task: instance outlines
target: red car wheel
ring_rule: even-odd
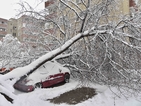
[[[38,82],[40,83],[36,83],[35,85],[35,88],[42,88],[42,83]]]
[[[69,83],[70,75],[69,74],[65,74],[64,81],[67,83]]]

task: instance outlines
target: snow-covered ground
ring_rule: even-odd
[[[60,95],[61,94],[65,92],[77,88],[75,87],[79,87],[79,83],[77,81],[71,80],[70,79],[70,83],[67,83],[61,86],[56,87],[52,88],[40,89],[36,89],[35,91],[28,93],[23,93],[16,91],[15,90],[16,98],[13,104],[10,104],[12,103],[6,101],[4,97],[1,94],[0,97],[0,106],[71,106],[67,104],[55,104],[51,103],[48,101],[46,100]],[[75,106],[141,106],[141,102],[138,101],[133,98],[129,98],[128,100],[123,97],[120,98],[115,96],[106,86],[102,86],[91,84],[92,85],[88,85],[97,89],[98,93],[96,96],[81,103],[74,105]],[[116,93],[116,90],[115,91]]]
[[[58,96],[63,93],[69,91],[78,87],[82,87],[80,86],[81,84],[77,81],[75,81],[71,79],[69,83],[64,84],[64,85],[52,88],[40,89],[35,89],[35,91],[28,93],[23,93],[15,90],[15,95],[11,94],[13,93],[10,93],[14,91],[13,87],[9,86],[15,81],[9,82],[5,79],[11,78],[11,75],[13,78],[17,78],[25,74],[28,69],[32,69],[29,67],[33,66],[31,65],[29,66],[28,66],[21,68],[14,69],[14,70],[5,75],[0,75],[0,81],[1,83],[0,88],[1,92],[3,92],[11,96],[14,100],[13,104],[12,104],[5,99],[1,94],[0,97],[0,106],[71,106],[67,104],[54,104],[49,102],[48,99],[51,99]],[[122,95],[121,96],[119,92],[120,91],[115,88],[112,88],[112,90],[112,91],[111,91],[108,87],[89,83],[89,86],[94,88],[97,90],[98,94],[92,98],[77,104],[74,106],[141,106],[141,102],[137,101],[134,97],[129,97],[131,98],[127,99]],[[120,97],[120,98],[114,94],[114,93],[118,94]],[[47,66],[49,69],[50,64],[49,66]]]

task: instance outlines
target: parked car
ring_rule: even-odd
[[[68,83],[70,78],[70,70],[68,68],[64,67],[60,64],[56,62],[47,62],[31,74],[28,76],[27,76],[23,79],[18,81],[14,84],[14,88],[20,91],[26,92],[30,92],[34,90],[34,89],[38,87],[42,88],[46,88],[52,86],[61,82],[65,82]]]
[[[8,68],[10,69],[5,68],[1,68],[0,70],[0,74],[6,74],[14,69],[14,67],[12,68]]]

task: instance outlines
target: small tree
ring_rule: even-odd
[[[2,41],[0,46],[0,50],[1,54],[0,52],[1,64],[1,68],[3,67],[8,69],[11,68],[15,67],[14,64],[17,62],[14,60],[18,60],[21,56],[22,48],[21,49],[21,44],[16,38],[15,39],[12,35],[8,34],[4,37],[3,36],[3,41]],[[12,65],[13,64],[13,67]]]
[[[20,42],[17,38],[13,37],[11,34],[7,34],[4,38],[3,36],[3,39],[1,43],[0,44],[0,60],[1,66],[0,68],[6,68],[6,70],[9,70],[11,68],[15,68],[19,67],[24,66],[30,63],[37,58],[39,58],[39,57],[42,53],[42,51],[41,51],[37,53],[29,47],[26,47],[30,45],[25,45],[25,44]]]

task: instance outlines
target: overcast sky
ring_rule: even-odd
[[[40,0],[0,0],[0,18],[10,19],[11,18],[15,18],[15,16],[17,12],[17,10],[21,7],[16,3],[22,2],[20,1],[25,1],[29,3],[32,7],[35,7],[37,4],[38,2],[39,4]],[[41,3],[38,7],[38,9],[43,9],[44,7],[44,3]]]

